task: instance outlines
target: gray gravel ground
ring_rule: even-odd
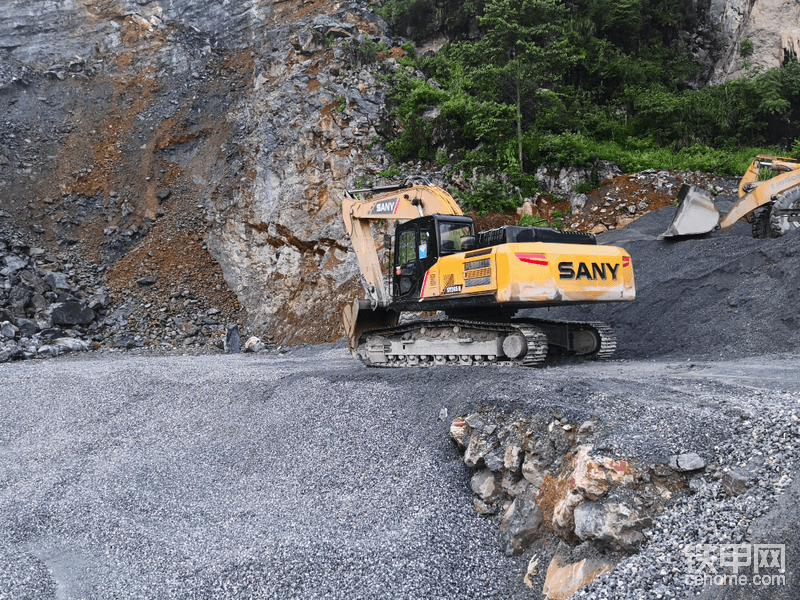
[[[336,347],[299,348],[285,356],[89,356],[1,365],[0,376],[0,598],[538,598],[543,572],[530,590],[521,583],[530,556],[504,557],[496,540],[496,525],[474,513],[468,472],[448,435],[449,419],[486,405],[500,410],[560,414],[573,421],[597,416],[601,423],[597,443],[619,456],[631,456],[645,464],[682,451],[698,452],[711,466],[748,462],[755,452],[780,452],[774,464],[756,464],[755,481],[764,484],[738,500],[721,500],[714,480],[705,481],[649,532],[650,544],[588,590],[589,597],[655,597],[658,585],[674,595],[695,592],[680,586],[683,565],[675,544],[700,537],[707,507],[715,509],[714,535],[739,536],[786,482],[796,470],[800,389],[796,355],[761,357],[738,362],[632,361],[558,365],[542,369],[466,368],[458,367],[405,370],[366,369]],[[649,568],[669,559],[671,577]],[[448,408],[448,419],[438,420],[441,408]]]

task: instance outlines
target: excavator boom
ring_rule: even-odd
[[[381,220],[407,220],[431,214],[462,215],[462,211],[453,198],[442,189],[428,184],[411,184],[407,187],[402,185],[377,188],[380,194],[362,202],[357,198],[357,194],[370,192],[374,189],[346,191],[342,204],[342,212],[346,231],[350,237],[360,265],[368,293],[373,304],[373,308],[389,306],[390,300],[388,291],[385,286],[372,231],[372,223]]]

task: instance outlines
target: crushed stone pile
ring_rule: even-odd
[[[618,340],[616,358],[633,359],[661,357],[695,359],[733,358],[795,351],[800,345],[800,316],[795,308],[800,298],[800,236],[792,234],[776,239],[753,239],[748,222],[741,222],[727,230],[714,232],[704,237],[676,241],[658,240],[673,218],[676,209],[671,206],[646,214],[623,228],[598,235],[598,243],[621,246],[630,253],[634,267],[637,296],[635,302],[551,309],[547,313],[548,318],[602,320],[614,327]],[[735,199],[731,196],[719,196],[716,203],[722,212],[726,211]],[[522,314],[542,316],[543,310],[534,310]]]
[[[0,363],[35,358],[49,358],[70,352],[131,350],[150,351],[214,352],[223,349],[228,326],[241,320],[240,311],[219,272],[219,267],[206,252],[198,251],[199,244],[188,236],[166,230],[166,234],[149,237],[149,244],[138,247],[111,267],[88,260],[79,245],[55,250],[48,249],[36,236],[13,226],[6,215],[0,213]],[[263,349],[273,344],[257,341]]]
[[[104,268],[100,266],[76,264],[69,252],[51,253],[40,247],[30,244],[4,224],[0,214],[0,363],[16,359],[53,357],[68,352],[87,350],[98,345],[108,313],[107,289],[102,285]]]

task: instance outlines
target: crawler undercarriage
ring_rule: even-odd
[[[510,366],[540,366],[550,355],[573,355],[588,359],[601,359],[609,357],[616,349],[616,338],[608,325],[597,322],[570,322],[533,319],[515,319],[503,322],[484,322],[460,319],[418,321],[385,329],[371,330],[362,336],[357,351],[359,358],[369,366],[388,367],[426,367],[435,365]]]

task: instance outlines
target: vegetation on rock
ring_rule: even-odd
[[[399,61],[403,67],[393,72],[388,96],[397,133],[387,146],[396,161],[423,159],[441,166],[445,160],[455,169],[471,173],[472,192],[461,194],[469,207],[479,212],[506,210],[536,190],[536,180],[530,175],[538,165],[578,166],[611,159],[629,173],[649,168],[693,170],[740,176],[757,153],[797,154],[800,148],[796,123],[800,117],[800,64],[796,60],[761,74],[750,68],[744,77],[716,86],[695,86],[698,67],[676,33],[685,19],[685,0],[472,0],[456,5],[445,0],[387,0],[379,11],[388,18],[408,22],[412,14],[454,15],[438,22],[452,40],[437,52],[419,56],[409,53]],[[464,39],[465,23],[471,19],[480,27],[478,39]],[[752,54],[752,42],[743,41],[740,50],[743,59]]]

